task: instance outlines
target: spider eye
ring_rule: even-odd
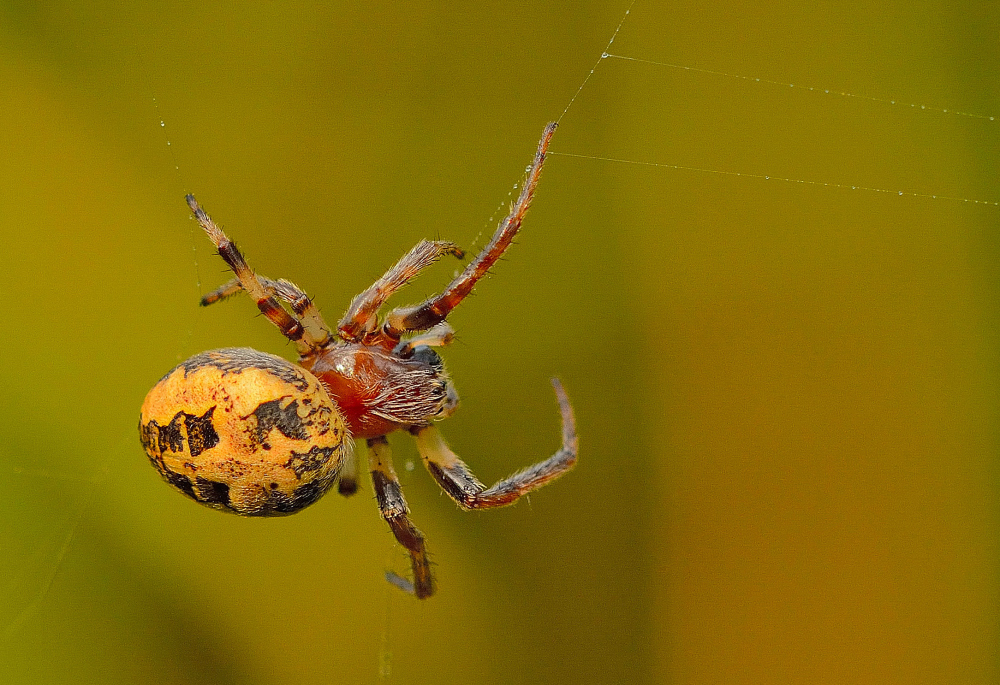
[[[426,345],[421,345],[414,348],[412,352],[411,359],[419,361],[433,367],[439,371],[443,370],[443,361],[434,349]]]

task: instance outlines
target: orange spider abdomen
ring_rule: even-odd
[[[281,358],[246,348],[227,348],[202,353],[183,362],[160,380],[147,396],[142,406],[139,426],[141,442],[154,468],[176,489],[206,506],[247,516],[271,516],[291,514],[318,500],[335,482],[343,464],[349,459],[353,445],[339,412],[320,381],[309,372]]]

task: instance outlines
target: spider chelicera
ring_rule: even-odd
[[[422,240],[381,278],[355,298],[333,332],[307,295],[288,280],[274,280],[255,274],[233,243],[190,194],[186,197],[190,209],[237,278],[201,298],[206,306],[243,290],[254,300],[262,313],[298,348],[298,364],[247,348],[228,348],[198,354],[169,372],[148,394],[141,411],[140,438],[150,460],[167,482],[201,504],[247,516],[273,516],[293,513],[316,501],[336,482],[342,496],[357,491],[357,468],[352,439],[366,440],[369,451],[368,463],[379,508],[398,542],[408,550],[412,561],[413,582],[388,572],[389,581],[422,599],[434,593],[434,583],[422,534],[413,524],[392,464],[387,434],[404,429],[414,437],[423,462],[440,487],[465,510],[501,507],[565,474],[576,464],[577,444],[572,406],[558,379],[552,379],[562,418],[562,446],[555,454],[487,488],[448,447],[433,423],[454,413],[459,398],[435,348],[449,344],[455,335],[445,320],[511,244],[531,203],[555,124],[547,125],[519,196],[487,245],[441,293],[418,305],[394,309],[380,321],[378,312],[389,297],[425,268],[444,255],[465,256],[454,243]]]

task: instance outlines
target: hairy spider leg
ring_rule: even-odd
[[[427,330],[444,320],[448,315],[472,290],[475,285],[490,269],[510,245],[520,228],[524,217],[531,203],[538,183],[548,146],[558,124],[552,122],[545,127],[533,161],[529,168],[519,196],[508,215],[498,226],[490,241],[462,273],[453,280],[442,293],[418,305],[394,309],[388,314],[383,330],[384,334],[395,340],[399,340],[407,332]]]
[[[573,410],[567,395],[558,379],[553,378],[552,383],[558,399],[562,421],[562,446],[553,456],[526,468],[488,488],[477,478],[455,453],[451,451],[434,425],[410,428],[416,440],[418,450],[427,469],[446,493],[466,510],[501,507],[511,504],[524,495],[567,473],[576,464],[578,444]]]
[[[306,293],[293,283],[285,279],[274,280],[260,274],[255,274],[267,294],[274,296],[289,304],[303,326],[318,342],[318,346],[324,347],[332,341],[333,334],[313,302]],[[200,306],[209,306],[244,290],[238,278],[233,280],[202,296]]]
[[[382,515],[388,524],[398,542],[406,548],[410,554],[414,579],[412,583],[392,573],[387,574],[387,579],[394,584],[419,598],[426,598],[434,593],[434,585],[423,535],[408,518],[409,511],[402,493],[401,487],[392,465],[391,452],[386,436],[367,439],[369,454],[369,466],[378,504]]]
[[[338,476],[338,493],[344,497],[348,497],[356,493],[358,489],[358,461],[354,450],[350,450],[345,453],[340,472]]]
[[[239,280],[235,278],[212,291],[202,296],[199,303],[202,306],[208,306],[228,298],[242,291],[242,287]],[[258,279],[267,287],[264,277],[258,274]]]
[[[278,328],[285,337],[297,344],[300,356],[322,349],[322,339],[318,339],[313,332],[285,310],[268,290],[249,266],[243,256],[222,230],[199,205],[193,195],[188,194],[185,198],[195,218],[219,251],[220,255],[230,267],[239,281],[241,286],[255,301],[259,310]],[[280,282],[272,281],[275,285]]]
[[[464,258],[464,252],[453,243],[445,241],[432,241],[422,240],[370,287],[355,297],[347,311],[338,324],[338,333],[344,340],[369,344],[379,344],[377,312],[389,297],[419,273],[445,255],[450,254],[460,258]],[[394,342],[387,345],[390,350]]]

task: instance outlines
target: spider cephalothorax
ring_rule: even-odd
[[[432,424],[455,411],[459,398],[435,348],[449,344],[455,335],[445,319],[510,245],[532,200],[555,124],[547,125],[519,197],[486,246],[442,292],[419,305],[395,309],[380,320],[377,313],[389,297],[423,269],[444,255],[465,256],[456,245],[443,241],[421,241],[373,285],[355,298],[334,333],[304,291],[285,279],[274,280],[255,274],[232,242],[189,194],[187,204],[237,278],[202,298],[204,306],[244,290],[263,313],[298,348],[299,364],[246,348],[228,348],[198,354],[169,372],[148,394],[141,410],[139,437],[152,463],[166,481],[194,500],[215,508],[249,516],[288,515],[316,501],[337,481],[340,494],[349,495],[357,490],[357,467],[351,439],[365,439],[369,450],[368,464],[380,510],[398,541],[410,552],[414,582],[389,574],[391,582],[423,599],[435,590],[422,534],[412,523],[392,463],[386,435],[402,428],[414,436],[424,464],[443,489],[464,509],[500,507],[566,473],[576,463],[577,443],[572,409],[559,381],[553,379],[562,417],[562,446],[553,456],[487,488],[450,449]]]

